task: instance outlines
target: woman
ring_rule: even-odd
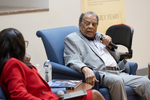
[[[31,100],[29,99],[36,100],[59,100],[59,99],[51,90],[51,89],[47,83],[40,75],[37,71],[35,67],[30,64],[27,59],[24,59],[25,53],[26,53],[25,46],[25,42],[23,37],[21,33],[17,30],[13,28],[9,28],[2,30],[0,33],[0,85],[2,88],[6,97],[8,100],[12,99],[17,100]],[[76,100],[104,100],[104,99],[100,93],[98,91],[94,90],[91,90],[87,91],[87,96],[76,98]]]

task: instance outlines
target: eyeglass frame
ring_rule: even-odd
[[[25,48],[27,48],[29,43],[29,41],[25,41]]]

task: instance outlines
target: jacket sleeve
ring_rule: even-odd
[[[73,39],[66,37],[64,41],[65,48],[64,49],[64,57],[65,65],[70,67],[79,72],[81,72],[82,67],[87,66],[83,63],[82,59],[82,57],[80,51],[80,50],[77,45],[78,45],[78,41],[73,41]]]
[[[27,90],[25,80],[26,76],[25,78],[25,73],[22,67],[16,62],[13,62],[9,64],[6,69],[2,71],[4,71],[4,81],[8,87],[7,86],[11,99],[12,100],[42,100],[38,98],[27,92]]]

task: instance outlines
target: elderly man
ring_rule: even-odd
[[[150,82],[147,77],[128,75],[130,74],[125,73],[124,71],[128,72],[127,64],[123,62],[125,66],[121,65],[123,64],[118,65],[117,63],[119,60],[120,56],[117,50],[110,46],[109,43],[112,42],[112,38],[108,36],[103,34],[103,37],[101,41],[98,38],[102,33],[97,32],[97,28],[99,20],[97,15],[93,12],[85,12],[87,13],[82,13],[79,20],[79,27],[80,31],[69,34],[65,39],[65,44],[64,55],[65,65],[70,67],[82,73],[84,73],[85,77],[86,83],[93,85],[98,81],[95,77],[93,70],[95,70],[99,71],[102,81],[102,87],[107,87],[109,90],[112,100],[127,100],[126,90],[125,89],[125,85],[127,85],[133,88],[135,92],[141,96],[146,100],[150,100]]]

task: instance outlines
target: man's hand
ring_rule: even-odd
[[[113,47],[109,46],[110,41],[111,42],[112,42],[112,38],[111,37],[107,35],[103,35],[103,38],[101,42],[102,43],[111,49]]]
[[[96,78],[94,73],[91,69],[87,67],[83,67],[82,70],[83,74],[84,72],[86,83],[91,84],[93,87],[95,84],[95,82],[99,82]]]

